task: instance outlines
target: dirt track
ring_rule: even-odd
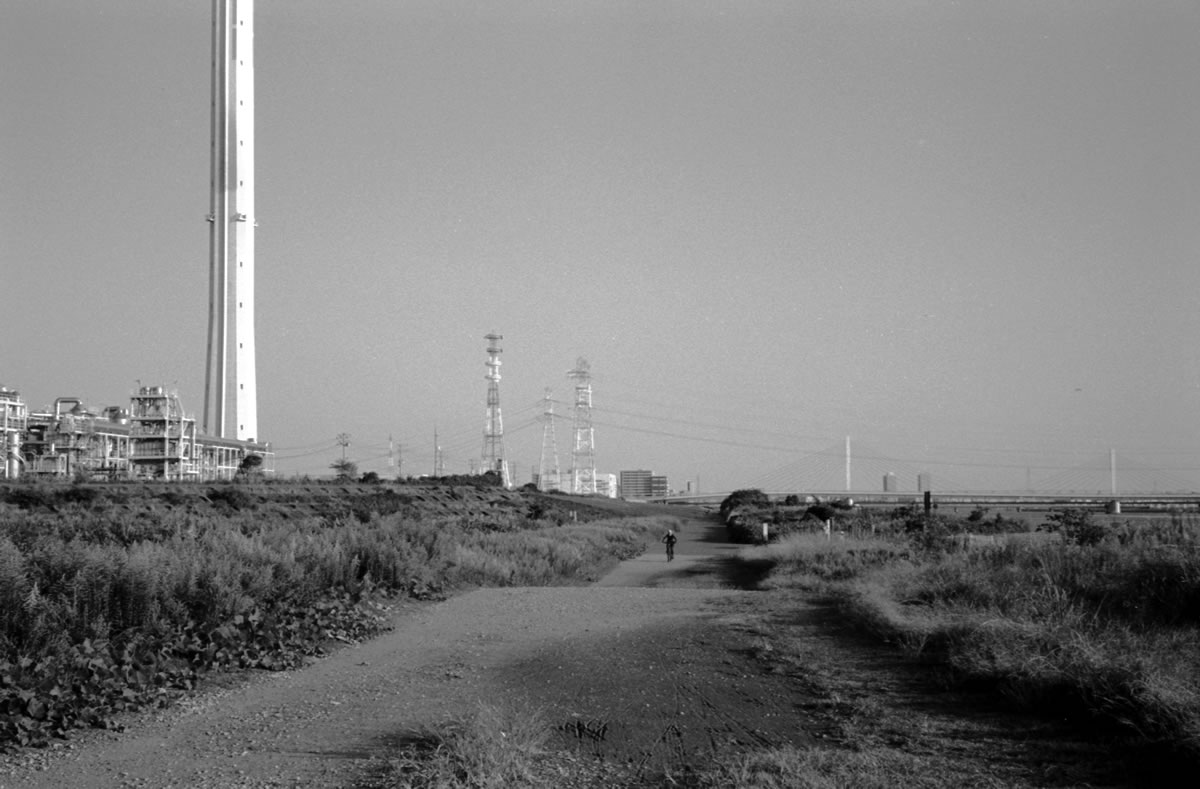
[[[585,738],[580,727],[607,725],[603,740],[587,736],[586,748],[612,758],[652,767],[698,759],[724,748],[788,741],[803,730],[779,690],[739,667],[736,621],[752,593],[723,588],[710,559],[733,549],[720,541],[722,528],[693,521],[684,530],[676,561],[668,565],[661,549],[627,562],[592,587],[481,589],[440,603],[409,606],[397,613],[394,631],[369,643],[344,649],[300,671],[254,675],[230,688],[209,692],[167,711],[130,717],[123,733],[88,732],[48,750],[9,757],[0,766],[0,787],[332,787],[352,785],[419,727],[458,716],[482,700],[537,704],[562,723],[563,738]]]

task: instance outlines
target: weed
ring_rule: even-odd
[[[537,760],[544,752],[551,730],[540,710],[529,708],[500,706],[481,703],[470,715],[442,726],[421,732],[396,756],[390,759],[390,767],[384,785],[388,789],[501,789],[512,786],[528,787],[553,786],[538,776]]]

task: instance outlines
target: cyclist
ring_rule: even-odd
[[[669,529],[663,537],[662,541],[666,546],[667,561],[673,560],[674,554],[674,549],[677,538],[673,530]]]

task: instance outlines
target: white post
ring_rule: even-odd
[[[845,490],[850,493],[852,488],[851,477],[851,451],[850,436],[846,436],[845,443]]]

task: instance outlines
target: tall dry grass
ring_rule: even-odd
[[[1105,532],[1095,544],[1077,544],[1052,534],[1036,540],[1024,535],[975,546],[959,541],[942,544],[951,549],[931,550],[929,540],[825,540],[818,536],[793,537],[776,544],[743,552],[743,561],[768,563],[773,569],[767,583],[819,589],[833,597],[843,612],[861,627],[924,656],[946,662],[963,680],[989,684],[1028,707],[1100,721],[1152,743],[1200,760],[1200,530],[1183,520],[1165,520],[1157,523],[1122,526]]]
[[[524,530],[490,531],[465,528],[452,518],[412,521],[392,514],[363,523],[353,518],[331,523],[319,518],[252,520],[250,516],[185,518],[153,535],[156,539],[113,539],[111,522],[98,523],[96,541],[88,541],[76,523],[65,524],[67,530],[38,531],[19,519],[0,524],[0,642],[19,653],[34,652],[56,638],[76,640],[122,632],[132,628],[153,629],[187,621],[209,628],[251,608],[306,603],[329,593],[358,595],[368,589],[407,590],[413,586],[451,588],[466,585],[539,585],[585,581],[607,562],[639,554],[653,525],[643,522],[602,522],[570,527],[544,526]]]

